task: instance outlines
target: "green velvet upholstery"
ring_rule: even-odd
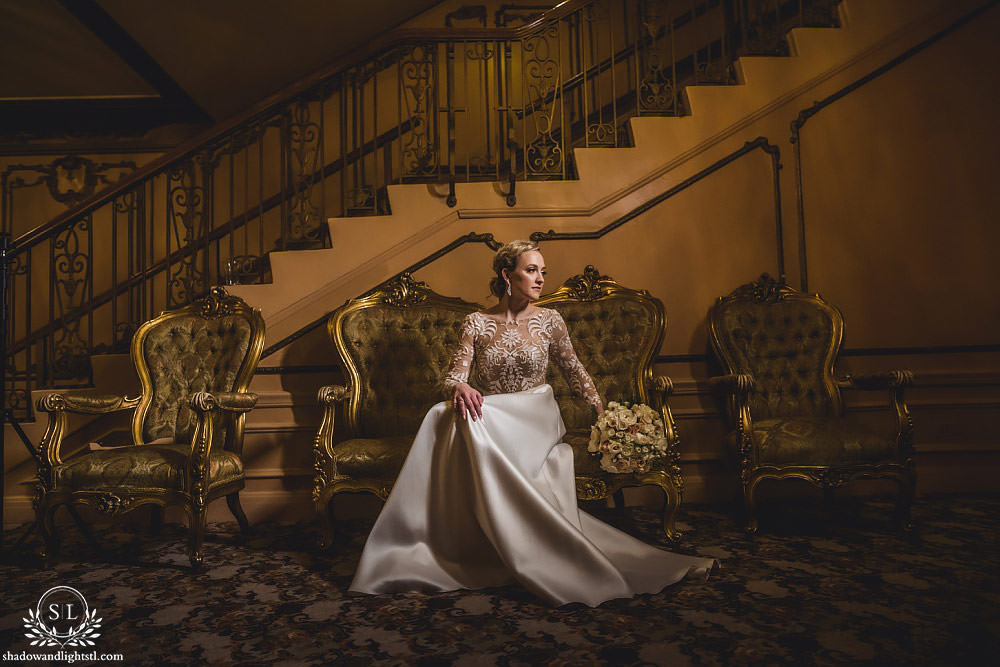
[[[373,477],[379,479],[395,479],[401,469],[413,440],[414,435],[402,435],[377,438],[355,438],[337,444],[333,458],[337,471],[341,475],[355,477]]]
[[[181,444],[190,442],[198,418],[186,400],[195,392],[233,392],[237,376],[251,340],[251,326],[245,317],[229,316],[209,320],[193,315],[173,318],[163,326],[152,329],[144,339],[141,352],[152,382],[152,396],[142,424],[142,436],[144,443],[168,437]]]
[[[40,443],[36,521],[48,549],[56,550],[58,542],[53,516],[61,505],[88,504],[109,515],[127,512],[144,505],[181,507],[189,519],[188,555],[193,566],[200,567],[208,504],[223,496],[244,532],[250,529],[238,495],[245,481],[242,450],[245,415],[256,403],[256,395],[246,392],[263,349],[264,325],[260,312],[217,286],[205,296],[178,310],[165,312],[141,325],[132,339],[131,355],[143,389],[139,397],[51,394],[39,399],[38,411],[48,413],[49,423]],[[71,413],[108,414],[127,409],[132,410],[131,445],[85,452],[62,461],[61,445]]]
[[[447,371],[453,351],[457,348],[466,311],[452,310],[429,304],[418,304],[403,309],[385,303],[350,312],[341,322],[344,345],[361,378],[357,433],[366,437],[380,437],[415,433],[429,407],[443,399],[440,380]]]
[[[385,498],[399,472],[427,409],[444,399],[440,384],[460,343],[462,323],[468,313],[482,309],[479,305],[441,296],[404,274],[371,295],[350,301],[331,315],[327,329],[345,368],[346,385],[320,388],[319,401],[325,412],[315,440],[316,473],[313,497],[318,513],[324,516],[325,544],[332,544],[331,498],[344,491],[367,491]],[[577,354],[605,400],[632,398],[658,404],[660,393],[653,401],[651,363],[662,339],[664,322],[662,305],[646,293],[622,287],[590,266],[583,275],[569,279],[563,287],[539,300],[538,306],[558,309],[567,324]],[[613,495],[624,486],[659,484],[668,497],[664,507],[664,531],[669,538],[677,537],[673,522],[683,485],[676,463],[676,435],[671,429],[671,461],[649,474],[615,475],[602,472],[598,460],[588,453],[589,429],[596,417],[592,407],[572,395],[560,371],[550,368],[550,379],[568,431],[567,440],[574,448],[578,495],[591,501]],[[333,431],[340,403],[347,426],[347,438],[338,441]],[[664,414],[673,425],[668,407]]]
[[[578,357],[591,376],[603,400],[637,399],[640,395],[636,370],[641,364],[642,346],[635,341],[645,341],[657,336],[655,320],[650,317],[648,306],[633,299],[612,297],[596,301],[557,301],[547,305],[559,312],[565,321]],[[567,429],[589,429],[596,417],[593,409],[572,395],[566,382],[558,368],[550,364],[547,378],[552,387]]]
[[[896,450],[895,440],[874,434],[850,424],[845,419],[818,417],[800,417],[754,420],[752,437],[759,457],[758,461],[763,464],[792,465],[834,465],[873,462],[892,458]]]
[[[717,311],[720,342],[731,354],[736,368],[753,370],[755,389],[751,399],[751,411],[755,419],[762,419],[797,416],[834,416],[835,401],[824,381],[824,363],[831,346],[835,329],[829,312],[805,301],[786,301],[767,303],[731,301]]]
[[[53,467],[53,477],[58,487],[71,489],[108,490],[120,490],[125,487],[167,489],[183,489],[185,469],[191,448],[185,445],[141,445],[100,450],[76,457],[66,463]],[[235,453],[217,449],[209,456],[208,477],[209,486],[231,483],[243,478],[243,463]]]
[[[709,313],[710,341],[727,374],[713,379],[714,386],[726,389],[731,436],[742,458],[740,474],[747,514],[747,530],[756,532],[755,493],[761,480],[786,479],[806,480],[828,491],[860,478],[888,478],[900,485],[898,513],[904,524],[909,526],[909,510],[915,491],[912,455],[912,424],[902,390],[913,379],[909,371],[893,371],[859,378],[835,380],[833,369],[843,336],[843,315],[817,295],[804,294],[765,274],[758,280],[741,286],[726,297],[720,297]],[[874,434],[844,418],[841,387],[888,388],[890,405],[897,415],[897,433]]]

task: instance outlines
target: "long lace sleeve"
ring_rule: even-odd
[[[549,355],[558,365],[570,388],[574,395],[584,400],[599,410],[603,405],[600,397],[592,379],[578,358],[573,347],[566,324],[561,315],[554,311],[554,319],[551,336]]]
[[[446,400],[451,399],[456,385],[468,381],[474,354],[474,344],[476,327],[474,321],[475,313],[469,313],[463,321],[459,345],[454,354],[448,371],[442,379],[442,394]]]

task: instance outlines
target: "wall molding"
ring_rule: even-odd
[[[801,130],[807,122],[821,111],[915,56],[967,24],[998,4],[998,0],[989,0],[912,47],[906,50],[879,67],[826,97],[799,111],[791,126],[791,135],[789,141],[794,147],[795,165],[796,200],[799,234],[800,288],[804,293],[808,291],[806,228],[804,205],[804,192],[801,150],[802,139]]]

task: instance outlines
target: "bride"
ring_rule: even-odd
[[[566,429],[545,374],[550,357],[557,363],[575,394],[603,414],[602,403],[593,382],[575,354],[565,323],[557,311],[535,306],[545,280],[545,262],[535,243],[515,240],[497,251],[491,290],[500,300],[493,308],[468,315],[463,323],[461,341],[443,385],[448,399],[432,407],[425,417],[394,487],[367,541],[350,590],[373,594],[407,591],[440,591],[494,587],[517,582],[554,606],[578,601],[594,607],[607,600],[658,591],[692,573],[707,574],[715,560],[674,554],[645,544],[577,509],[572,448],[561,441]]]

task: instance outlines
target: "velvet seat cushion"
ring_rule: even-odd
[[[334,459],[339,474],[357,478],[393,479],[399,474],[413,439],[409,436],[393,436],[381,438],[357,438],[337,443],[334,447]],[[563,440],[573,448],[576,475],[599,476],[609,474],[600,469],[599,460],[588,452],[589,430],[579,429],[567,433]]]
[[[388,436],[380,438],[356,438],[337,443],[333,449],[333,458],[338,474],[358,478],[395,479],[401,469],[413,440],[413,436]]]
[[[80,490],[93,489],[151,488],[184,489],[183,481],[190,451],[189,445],[162,444],[121,447],[86,453],[54,467],[53,476],[57,487]],[[242,460],[234,453],[224,450],[212,451],[209,460],[209,487],[216,486],[242,479],[244,474]]]
[[[893,460],[897,447],[893,440],[870,433],[839,418],[807,417],[793,417],[754,421],[752,435],[755,447],[759,453],[759,462],[765,464],[790,465],[829,465],[863,463],[888,460]]]

